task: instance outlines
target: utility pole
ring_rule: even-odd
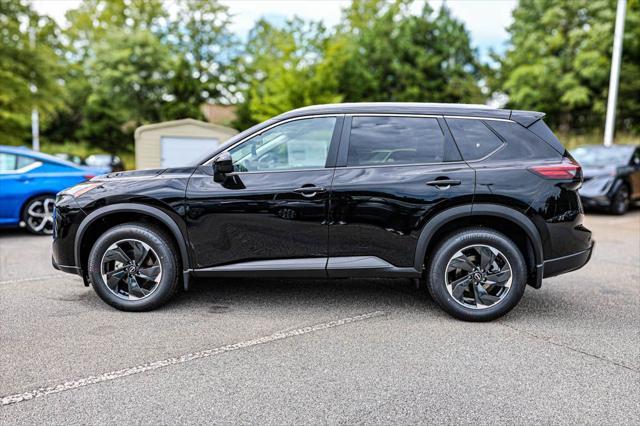
[[[621,58],[623,43],[624,28],[626,11],[626,0],[618,0],[617,5],[616,19],[610,76],[604,138],[604,146],[608,147],[612,145],[613,141],[615,126],[615,119],[619,80]]]
[[[32,148],[35,152],[40,150],[39,133],[39,114],[34,102],[31,115],[32,141]],[[36,45],[36,30],[32,22],[29,22],[29,30],[31,50],[35,51]],[[37,93],[37,86],[33,81],[30,86],[30,90],[32,94],[34,99]]]

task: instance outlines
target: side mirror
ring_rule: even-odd
[[[213,164],[214,180],[217,182],[222,182],[225,180],[226,174],[234,171],[233,161],[231,156],[228,152],[224,152],[214,159]]]

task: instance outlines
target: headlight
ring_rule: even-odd
[[[77,198],[86,193],[96,188],[102,184],[100,183],[88,182],[90,183],[85,183],[76,185],[61,192],[63,193],[61,194],[70,195],[74,197]]]

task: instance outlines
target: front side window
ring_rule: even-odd
[[[500,147],[503,143],[481,120],[469,119],[447,118],[447,123],[464,159],[468,161],[480,159],[488,155]]]
[[[444,161],[445,153],[445,138],[436,118],[381,116],[359,116],[353,118],[351,129],[347,162],[348,166],[388,165],[405,164],[437,163]]]
[[[244,172],[282,170],[293,170],[317,168],[324,168],[326,161],[336,121],[336,117],[317,117],[292,121],[276,126],[256,136],[229,150],[233,161],[235,171]]]

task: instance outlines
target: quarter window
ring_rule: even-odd
[[[486,156],[501,146],[502,142],[481,120],[467,119],[447,118],[447,123],[465,161],[476,160]]]
[[[17,155],[5,153],[0,153],[0,172],[10,172],[19,170],[26,166],[35,162],[33,158]]]
[[[541,139],[535,134],[519,124],[513,122],[495,121],[487,121],[486,124],[499,134],[506,143],[506,147],[491,157],[492,160],[520,160],[520,161],[558,158],[560,154],[546,142]]]
[[[407,117],[363,116],[364,117],[353,117],[350,136],[347,162],[347,166],[384,165],[434,163],[445,161],[445,138],[436,118]]]
[[[0,172],[16,171],[16,156],[12,154],[2,153],[0,153]]]
[[[292,121],[274,127],[256,136],[229,150],[233,160],[235,171],[245,172],[250,171],[291,170],[318,168],[324,168],[326,161],[336,121],[336,117],[317,117]]]

